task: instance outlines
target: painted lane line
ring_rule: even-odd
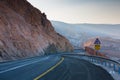
[[[38,77],[34,78],[34,80],[38,80],[44,76],[51,71],[61,64],[64,60],[63,56],[62,59],[56,64],[50,68],[46,71],[39,75]]]
[[[48,57],[35,61],[31,62],[27,64],[16,66],[2,71],[0,71],[0,74],[3,73],[13,70],[23,67],[30,65],[34,63],[40,62],[41,61],[46,60],[50,57]]]

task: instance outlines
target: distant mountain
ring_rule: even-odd
[[[115,25],[109,24],[70,24],[62,22],[56,21],[51,21],[54,27],[57,32],[63,35],[69,39],[69,40],[74,47],[75,48],[84,48],[85,46],[89,46],[93,45],[95,38],[97,38],[97,37],[101,39],[102,43],[102,47],[101,51],[105,53],[107,55],[110,57],[114,56],[115,57],[119,57],[120,59],[119,51],[120,53],[119,43],[120,45],[120,26],[119,24]],[[110,55],[111,56],[109,56],[107,53],[111,54]]]
[[[6,60],[10,60],[22,58],[29,57],[38,56],[46,54],[61,52],[70,51],[73,49],[71,45],[67,39],[56,32],[52,26],[51,22],[48,20],[46,15],[34,7],[29,3],[28,4],[27,0],[0,0],[0,61]]]

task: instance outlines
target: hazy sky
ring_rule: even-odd
[[[120,24],[120,0],[28,0],[30,3],[36,7],[42,11],[40,12],[45,12],[49,20],[54,20],[66,22],[71,23],[95,23],[112,24]]]

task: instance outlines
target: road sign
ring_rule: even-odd
[[[100,40],[97,38],[96,39],[94,43],[95,44],[101,44]]]
[[[95,44],[94,48],[96,49],[94,50],[100,50],[101,47],[100,44]]]
[[[94,46],[95,50],[98,50],[96,51],[100,50],[101,46],[100,45],[101,43],[99,39],[97,37],[94,43]]]

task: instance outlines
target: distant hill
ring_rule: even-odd
[[[120,58],[120,53],[119,55],[120,50],[119,45],[120,47],[120,26],[119,24],[115,25],[109,24],[72,24],[56,21],[52,21],[52,23],[54,27],[57,32],[63,35],[69,39],[69,40],[74,47],[75,48],[84,48],[86,46],[90,46],[91,48],[91,44],[92,46],[96,37],[97,39],[97,37],[101,39],[102,43],[102,47],[101,51],[103,52],[110,57],[114,57],[112,56]]]

